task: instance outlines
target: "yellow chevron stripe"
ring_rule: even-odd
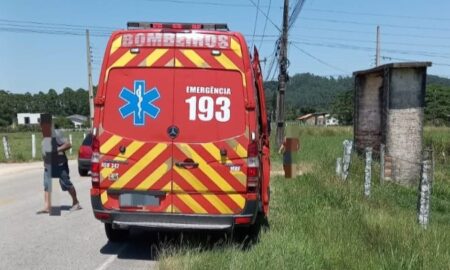
[[[168,172],[171,165],[171,158],[170,158],[162,164],[145,179],[134,189],[137,190],[147,190],[153,186],[157,181],[161,179],[162,176]]]
[[[151,66],[159,59],[169,50],[167,49],[155,49],[152,53],[147,56],[144,61],[145,61],[145,66]]]
[[[219,162],[221,162],[220,150],[215,144],[211,143],[204,143],[206,144],[202,144],[203,148],[213,156]],[[240,171],[235,171],[237,172],[231,172],[231,173],[240,183],[244,185],[246,184],[246,180],[247,178],[245,174]],[[227,163],[232,163],[232,161],[227,158],[225,161]],[[242,156],[238,154],[241,158],[244,158],[246,156]],[[240,145],[236,140],[237,146],[241,146]]]
[[[172,204],[169,204],[167,208],[163,210],[163,212],[170,213],[172,212]]]
[[[201,205],[188,194],[177,194],[176,196],[181,200],[195,213],[199,213],[206,214],[207,212]],[[175,183],[173,183],[174,187],[174,189],[181,190],[183,189]]]
[[[216,60],[226,69],[231,70],[236,70],[240,72],[241,74],[243,85],[245,88],[246,86],[245,74],[225,55],[223,53],[218,56],[216,56]]]
[[[170,192],[172,189],[172,183],[170,182],[166,184],[161,190],[162,191],[166,191]]]
[[[114,40],[111,47],[110,51],[110,55],[112,54],[120,48],[122,43],[122,36],[120,36]]]
[[[236,40],[235,38],[231,38],[231,42],[230,46],[231,48],[238,57],[239,55],[239,58],[242,58],[242,53],[240,45]]]
[[[244,208],[246,200],[244,196],[240,194],[232,194],[228,195],[232,200],[236,202],[238,206],[242,209]]]
[[[208,191],[208,188],[190,172],[187,170],[178,168],[175,165],[174,170],[187,182],[198,192],[203,192]],[[174,191],[183,191],[181,190],[177,190],[174,186]]]
[[[226,69],[232,70],[236,70],[240,71],[240,69],[223,53],[215,57],[218,62]]]
[[[155,146],[145,155],[120,177],[119,180],[113,183],[110,188],[119,189],[120,189],[124,186],[149,164],[163,152],[168,146],[169,145],[165,144],[160,143]]]
[[[176,206],[172,204],[172,212],[175,213],[181,213],[181,212]]]
[[[241,144],[237,143],[237,145],[235,149],[235,150],[239,157],[244,158],[248,157],[247,156],[247,149],[244,148]]]
[[[117,60],[111,65],[108,68],[105,75],[105,81],[107,81],[109,72],[110,70],[111,69],[115,67],[123,67],[135,57],[138,55],[136,54],[132,54],[129,50],[125,53]]]
[[[231,185],[218,173],[198,154],[187,144],[177,144],[176,146],[186,155],[194,160],[199,163],[199,167],[198,168],[204,173],[216,184],[217,184],[222,191],[225,192],[235,191]]]
[[[175,60],[175,67],[183,67],[183,65],[176,57]]]
[[[191,61],[198,67],[203,68],[210,68],[210,65],[198,54],[193,50],[188,49],[184,49],[180,51]]]
[[[122,137],[115,135],[114,135],[111,137],[104,143],[100,146],[100,153],[105,154],[107,153],[122,140]]]
[[[231,174],[243,185],[246,186],[247,181],[247,177],[246,174],[245,174],[241,171],[237,171],[233,172],[232,170]]]
[[[120,154],[114,158],[114,160],[119,161],[125,161],[144,145],[144,142],[134,141],[127,147],[127,149],[124,155]],[[104,179],[105,178],[111,174],[115,169],[111,168],[103,168],[101,171],[101,175]]]
[[[202,147],[214,157],[217,162],[221,162],[222,161],[222,157],[220,154],[220,150],[215,144],[211,143],[206,143],[201,145],[203,146]],[[231,161],[227,158],[225,161],[226,163],[230,163]]]
[[[107,192],[108,191],[105,191],[101,193],[101,201],[103,205],[105,205],[108,199]]]
[[[213,194],[207,194],[202,196],[207,200],[222,214],[232,214],[233,212],[223,201],[219,199],[219,197]]]

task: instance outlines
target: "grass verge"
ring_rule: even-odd
[[[373,168],[373,185],[371,198],[367,199],[363,197],[364,168],[362,160],[353,155],[350,174],[347,182],[343,182],[335,176],[335,159],[342,154],[342,140],[352,138],[351,130],[338,128],[328,129],[302,128],[298,130],[291,130],[293,136],[300,136],[302,143],[302,151],[298,157],[300,164],[307,163],[313,169],[294,179],[285,179],[279,176],[272,178],[271,212],[269,217],[270,229],[260,233],[258,242],[248,249],[243,249],[239,243],[234,242],[206,247],[201,244],[186,244],[166,247],[160,255],[160,269],[448,269],[450,264],[450,193],[448,175],[449,161],[439,160],[436,165],[435,180],[431,202],[432,209],[430,226],[425,231],[416,223],[417,189],[398,186],[394,184],[378,185],[379,167],[376,163]],[[443,145],[450,145],[450,138],[445,135],[446,129],[440,137],[432,131],[425,131],[426,140],[433,142],[437,138],[443,138]],[[279,165],[280,157],[273,153],[272,162]]]

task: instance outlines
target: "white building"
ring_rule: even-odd
[[[334,126],[339,125],[339,120],[337,118],[333,117],[328,114],[326,120],[326,126]]]
[[[75,128],[81,128],[82,126],[83,125],[87,123],[88,117],[76,114],[74,115],[68,116],[67,118],[74,124]]]
[[[39,124],[40,122],[40,113],[18,113],[17,116],[18,125],[24,125],[35,124]]]

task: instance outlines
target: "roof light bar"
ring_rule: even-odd
[[[145,22],[128,22],[126,27],[130,30],[135,29],[171,29],[192,30],[190,29],[197,30],[206,30],[225,31],[229,31],[227,24],[221,23],[208,23],[204,24],[200,23],[167,23]]]

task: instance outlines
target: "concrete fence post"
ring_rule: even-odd
[[[364,190],[364,194],[366,197],[370,197],[371,189],[371,177],[372,153],[372,147],[366,147],[365,150],[366,155],[365,158],[365,175]]]
[[[341,177],[342,177],[342,158],[340,157],[338,157],[336,161],[336,176]]]
[[[73,151],[72,149],[73,149],[72,134],[69,134],[69,141],[72,146],[69,150],[70,155],[72,155]]]
[[[31,153],[32,151],[32,158],[34,159],[36,156],[36,140],[34,132],[31,136],[32,146]]]
[[[8,139],[8,137],[7,136],[3,136],[2,141],[3,139],[4,154],[6,159],[10,159],[11,157],[11,153],[9,144]]]
[[[350,164],[351,159],[351,155],[353,144],[354,143],[350,140],[346,140],[343,142],[344,150],[343,162],[342,171],[342,180],[346,180],[348,176],[348,172]]]
[[[384,184],[385,172],[385,146],[386,145],[382,144],[380,146],[380,184]]]
[[[422,167],[420,183],[419,190],[418,217],[418,221],[421,226],[426,229],[428,225],[429,221],[430,211],[430,207],[431,189],[433,178],[433,173],[432,154],[431,150],[424,151],[424,155],[422,163]]]

